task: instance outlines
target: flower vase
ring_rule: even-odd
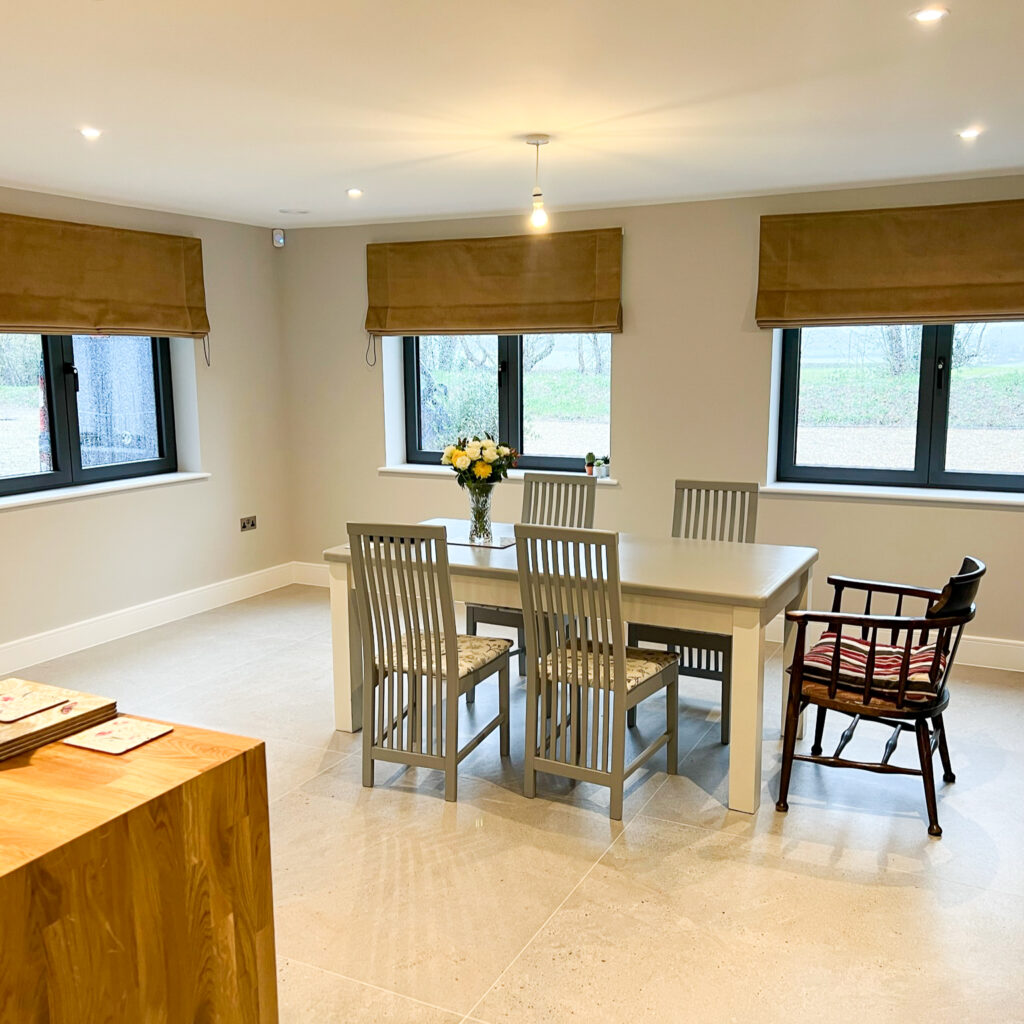
[[[470,521],[469,540],[471,544],[488,545],[492,544],[491,504],[493,484],[467,484],[466,488],[470,497]]]

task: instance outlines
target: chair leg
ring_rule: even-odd
[[[667,774],[672,775],[678,774],[678,728],[679,708],[678,691],[679,687],[677,674],[674,674],[672,682],[666,687],[666,729],[669,735],[667,746]]]
[[[721,744],[726,745],[730,742],[731,720],[731,648],[723,652],[721,661],[722,673],[721,706]]]
[[[937,730],[939,737],[939,751],[944,774],[943,775],[943,781],[947,783],[953,783],[957,780],[952,770],[943,720],[941,714],[933,718],[933,727]]]
[[[938,822],[931,744],[927,720],[919,719],[916,723],[916,732],[929,821],[928,834],[937,837],[942,836],[942,830]]]
[[[499,726],[500,744],[500,757],[508,757],[510,753],[510,670],[507,659],[503,667],[499,671],[499,714],[503,717]]]
[[[777,811],[788,812],[788,795],[799,720],[800,694],[800,682],[791,679],[787,705],[779,795],[776,805]]]
[[[621,822],[623,815],[624,789],[624,779],[622,773],[614,773],[611,781],[610,790],[610,799],[609,818]]]
[[[526,673],[526,660],[525,637],[525,632],[523,628],[517,628],[517,646],[519,650],[518,657],[518,672],[520,676],[525,677]]]
[[[364,787],[374,787],[374,762],[372,756],[372,748],[376,734],[376,724],[374,718],[374,699],[377,683],[376,674],[371,674],[364,680],[363,687],[362,746],[362,783]]]
[[[530,799],[536,796],[536,774],[534,767],[536,754],[541,695],[537,690],[537,685],[534,673],[536,669],[532,666],[527,682],[524,747],[524,795]]]
[[[472,605],[467,605],[466,610],[466,634],[473,636],[477,635],[477,625],[476,612]],[[466,701],[467,705],[475,703],[475,685],[466,690]]]
[[[816,708],[816,714],[814,740],[811,749],[811,754],[815,756],[819,756],[823,753],[822,740],[827,710],[823,705]]]
[[[627,710],[626,716],[627,728],[636,728],[637,713],[637,709],[635,705]]]

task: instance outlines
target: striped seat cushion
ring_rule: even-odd
[[[848,689],[864,689],[870,642],[857,636],[848,636],[844,634],[841,639],[839,661],[839,683]],[[924,699],[936,693],[938,685],[930,678],[935,655],[935,644],[926,644],[911,648],[907,690],[908,698]],[[882,693],[897,693],[904,651],[902,647],[878,642],[875,648],[872,689]],[[827,680],[831,678],[836,636],[835,632],[826,632],[804,655],[804,675],[809,678]],[[941,681],[947,660],[945,653],[940,653],[936,678]]]

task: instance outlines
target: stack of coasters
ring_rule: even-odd
[[[112,721],[103,723],[63,740],[64,744],[110,754],[122,754],[152,740],[171,732],[173,727],[165,724],[121,715]]]
[[[0,681],[0,760],[17,756],[97,725],[115,717],[117,713],[116,700],[12,677]]]

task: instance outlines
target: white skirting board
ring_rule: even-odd
[[[62,656],[195,614],[292,584],[327,587],[330,583],[327,564],[293,561],[102,615],[0,645],[0,677],[27,666]],[[966,635],[963,639],[957,659],[960,664],[1024,672],[1024,641]],[[769,624],[765,634],[768,641],[781,643],[783,634],[782,621],[781,617]]]

